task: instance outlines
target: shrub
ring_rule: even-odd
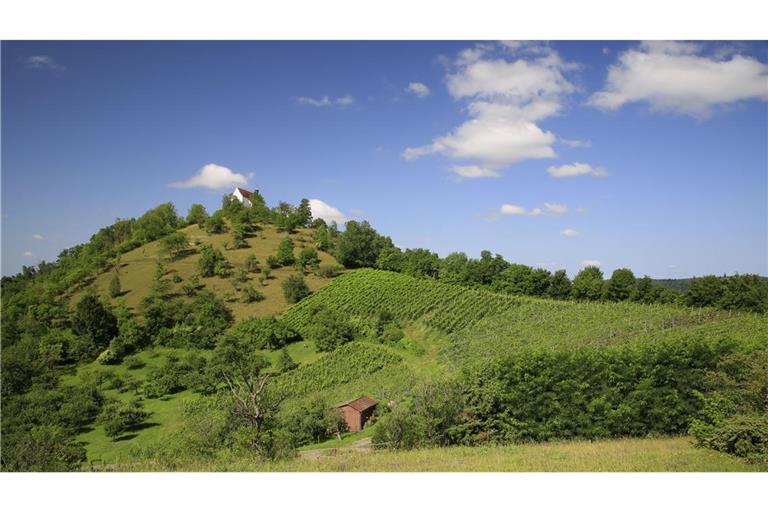
[[[248,285],[243,288],[242,293],[242,301],[245,303],[251,303],[260,301],[264,300],[265,296],[260,292],[256,290],[253,286]]]
[[[200,249],[200,255],[197,263],[198,271],[202,277],[211,277],[215,275],[222,276],[223,273],[230,268],[229,263],[220,251],[209,244],[203,244]]]
[[[335,310],[328,308],[318,308],[312,314],[312,324],[308,330],[308,334],[310,338],[314,339],[316,347],[319,351],[332,351],[337,347],[350,341],[354,338],[354,331],[348,317]]]
[[[114,440],[121,436],[125,432],[139,425],[151,415],[143,409],[143,404],[139,401],[133,401],[129,403],[116,401],[107,404],[102,411],[100,415],[100,421],[103,423],[106,435]]]
[[[268,255],[266,262],[270,269],[272,269],[277,268],[281,266],[276,256],[272,255],[270,255],[269,257]]]
[[[317,269],[320,261],[317,252],[314,248],[305,248],[300,251],[298,258],[296,260],[296,266],[302,271],[308,268],[313,269]]]
[[[275,258],[280,265],[287,266],[291,265],[295,262],[295,258],[293,253],[294,249],[294,243],[289,237],[285,237],[279,244]]]
[[[109,293],[112,298],[115,298],[121,295],[121,285],[118,273],[114,272],[113,276],[109,284]]]
[[[692,423],[689,433],[694,436],[697,445],[706,447],[748,459],[755,462],[768,463],[768,415],[764,414],[735,415],[715,424],[710,424],[697,420]]]
[[[133,355],[135,356],[129,356],[124,359],[124,362],[127,368],[132,370],[135,369],[139,369],[144,367],[146,363],[140,357]]]
[[[257,257],[253,253],[252,255],[247,256],[244,262],[246,271],[255,273],[260,271],[260,263]]]
[[[208,234],[224,233],[227,229],[225,220],[221,211],[217,211],[217,212],[210,216],[205,222],[205,229]]]
[[[282,285],[284,296],[287,302],[292,303],[297,303],[302,299],[310,295],[310,291],[302,275],[295,274],[290,276],[284,281]]]
[[[287,348],[283,347],[280,354],[277,364],[278,372],[283,373],[292,370],[298,367],[298,365],[293,359],[288,352]]]
[[[324,265],[317,268],[316,274],[318,277],[327,278],[332,278],[337,276],[341,274],[342,267],[338,265]]]
[[[284,346],[292,341],[298,339],[297,333],[287,326],[283,321],[271,316],[267,317],[251,317],[240,322],[233,327],[228,331],[227,335],[236,337],[239,340],[256,349],[268,349],[273,350]]]

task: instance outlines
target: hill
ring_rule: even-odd
[[[137,311],[140,300],[149,294],[153,283],[156,264],[161,258],[165,263],[167,275],[178,275],[182,280],[187,280],[198,272],[197,265],[199,254],[195,251],[170,260],[160,257],[160,241],[153,241],[123,254],[120,259],[119,276],[122,288],[120,297],[129,308]],[[226,249],[233,236],[229,233],[208,234],[196,225],[188,226],[180,230],[188,236],[195,248],[203,244],[209,244],[221,251],[236,271],[245,268],[245,259],[254,254],[264,268],[268,257],[275,255],[281,241],[287,238],[291,239],[299,250],[305,247],[313,246],[311,229],[301,228],[289,234],[278,230],[276,226],[264,223],[253,237],[245,238],[250,247],[238,249]],[[247,317],[280,314],[289,306],[284,297],[281,285],[287,277],[296,273],[291,266],[272,269],[270,278],[262,284],[257,283],[257,274],[249,274],[249,282],[264,295],[264,300],[246,304],[239,300],[239,294],[233,286],[231,279],[214,276],[201,278],[200,282],[218,297],[226,301],[237,321]],[[97,275],[89,288],[116,305],[117,300],[110,297],[107,291],[113,272],[108,270]],[[329,278],[320,277],[312,272],[304,277],[311,291],[316,291],[329,282]],[[328,253],[319,251],[320,265],[338,265],[336,259]],[[69,303],[74,304],[86,293],[85,289],[72,294]],[[171,295],[181,298],[180,283],[172,283]]]

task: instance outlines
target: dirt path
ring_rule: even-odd
[[[332,448],[309,450],[299,452],[299,457],[303,459],[315,459],[323,457],[332,456],[343,453],[355,452],[360,453],[368,453],[372,452],[372,439],[369,437],[356,441],[350,445],[336,448]]]

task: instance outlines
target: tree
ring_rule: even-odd
[[[143,244],[157,239],[176,230],[180,224],[180,220],[172,203],[166,203],[148,211],[138,219],[136,221],[133,227],[133,238]]]
[[[186,222],[188,225],[197,224],[201,228],[205,227],[205,223],[209,216],[207,212],[205,207],[201,204],[194,203],[190,207],[186,218]]]
[[[310,291],[302,275],[295,274],[290,276],[284,281],[282,285],[284,296],[287,302],[292,303],[297,303],[302,299],[310,295]]]
[[[722,309],[749,311],[757,313],[764,313],[768,308],[768,280],[754,274],[737,275],[726,277],[723,294],[718,304]]]
[[[331,351],[341,345],[351,341],[354,337],[354,330],[348,318],[338,311],[323,307],[314,309],[311,313],[312,322],[309,328],[309,337],[314,340],[317,350],[322,351]]]
[[[312,213],[309,200],[303,197],[300,202],[299,206],[296,211],[297,216],[299,225],[304,227],[309,226],[312,222]]]
[[[107,436],[114,440],[121,436],[125,432],[143,423],[151,414],[144,410],[143,404],[138,399],[128,403],[117,401],[107,404],[102,411],[99,417],[104,426],[104,429]]]
[[[109,284],[109,291],[111,298],[115,298],[121,295],[121,285],[118,272],[115,271],[111,280]]]
[[[292,265],[294,263],[295,259],[293,252],[294,250],[294,243],[289,237],[285,237],[280,243],[278,247],[277,252],[275,256],[277,263],[284,266]]]
[[[283,347],[280,353],[277,363],[278,372],[283,373],[289,371],[298,367],[298,365],[293,359],[288,352],[287,348]]]
[[[114,315],[99,300],[94,294],[86,294],[77,304],[71,320],[73,332],[79,335],[84,336],[94,343],[97,348],[101,350],[107,347],[111,339],[118,334],[117,321]]]
[[[615,269],[606,285],[605,292],[605,298],[610,301],[623,301],[628,299],[632,294],[636,284],[636,279],[632,271],[626,268]]]
[[[526,294],[539,297],[543,297],[547,295],[551,277],[551,274],[547,269],[537,268],[532,270],[528,276],[528,280],[525,287]]]
[[[376,264],[377,259],[382,250],[387,247],[393,247],[391,239],[380,235],[373,229],[367,221],[359,223],[355,221],[348,221],[344,232],[340,236],[336,244],[336,256],[339,262],[347,268],[372,267]]]
[[[698,307],[715,306],[719,303],[723,295],[724,289],[724,282],[716,276],[712,275],[692,279],[688,290],[685,295],[685,301],[686,305]]]
[[[259,261],[255,254],[250,254],[245,258],[244,263],[246,271],[251,272],[259,272],[260,270]]]
[[[240,249],[249,247],[248,243],[246,240],[247,232],[247,228],[241,223],[236,223],[233,228],[232,233],[232,245],[231,249]]]
[[[296,265],[299,270],[304,271],[308,268],[313,269],[318,269],[320,261],[317,252],[314,248],[308,247],[301,250],[298,257],[296,261]]]
[[[206,220],[205,225],[205,229],[208,234],[212,234],[223,233],[227,230],[226,222],[221,211],[217,211]]]
[[[530,290],[531,276],[533,269],[525,265],[519,264],[511,264],[507,269],[496,275],[492,283],[492,289],[496,291],[517,295],[529,294]]]
[[[572,297],[577,300],[601,300],[603,289],[603,273],[597,266],[587,266],[578,273],[575,277],[572,284]]]
[[[375,264],[376,268],[389,271],[398,272],[402,272],[404,265],[404,259],[402,251],[397,247],[386,247],[380,252]]]
[[[417,248],[419,249],[407,249],[403,255],[403,272],[414,277],[437,277],[440,264],[440,260],[438,255],[426,249]]]
[[[548,290],[548,296],[555,299],[563,300],[569,298],[571,291],[571,282],[565,270],[557,270],[550,278]]]
[[[215,380],[224,384],[233,400],[232,413],[249,427],[248,434],[251,446],[263,456],[267,455],[271,446],[269,438],[265,435],[274,422],[282,397],[270,392],[267,385],[272,375],[265,371],[271,364],[250,345],[236,336],[224,335],[219,340],[213,352],[209,365],[209,373]]]
[[[250,285],[246,285],[242,290],[242,301],[245,303],[251,303],[260,301],[265,299],[263,294],[254,288]]]
[[[86,451],[82,443],[78,442],[59,425],[42,425],[3,434],[2,467],[4,471],[21,472],[61,472],[77,470],[86,459]]]
[[[642,278],[637,280],[634,290],[631,297],[631,301],[646,304],[654,303],[653,290],[654,286],[651,278],[647,275]]]
[[[228,270],[231,266],[223,255],[220,250],[213,248],[213,246],[209,244],[203,244],[200,248],[200,255],[197,264],[198,271],[202,277],[211,277],[215,275],[225,276]]]
[[[468,285],[472,284],[473,280],[470,267],[470,261],[466,254],[462,252],[454,252],[449,254],[440,262],[439,275],[439,279],[444,282],[452,284]]]
[[[184,254],[189,250],[190,246],[188,236],[183,231],[177,231],[166,236],[160,240],[160,253],[171,259]]]
[[[271,316],[265,317],[251,317],[240,322],[230,329],[230,334],[237,337],[254,348],[274,350],[284,346],[290,342],[298,338],[297,333],[281,320]]]

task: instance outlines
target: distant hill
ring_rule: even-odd
[[[652,281],[654,285],[658,285],[675,291],[683,292],[687,292],[690,286],[691,280],[694,278],[680,278],[678,279],[653,279]],[[763,277],[761,278],[768,281],[768,277]]]

